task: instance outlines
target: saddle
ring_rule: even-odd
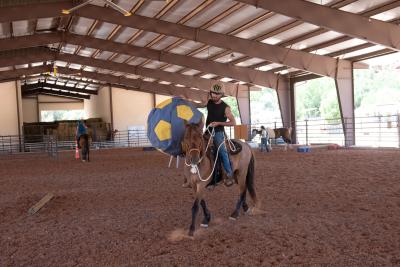
[[[212,161],[217,161],[215,169],[212,180],[209,182],[207,186],[219,184],[222,180],[223,179],[222,174],[222,163],[221,163],[219,158],[215,158],[216,151],[216,147],[212,144],[211,143],[211,148],[208,154]],[[239,143],[238,140],[232,139],[230,141],[228,140],[225,141],[225,145],[227,149],[229,155],[234,155],[239,154],[242,150],[242,144]],[[210,137],[208,134],[204,134],[203,136],[206,141],[207,143]]]

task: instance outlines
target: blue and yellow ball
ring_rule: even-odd
[[[164,152],[174,156],[182,154],[181,143],[183,138],[185,127],[185,123],[199,123],[202,119],[202,113],[195,108],[191,103],[179,97],[168,99],[157,105],[150,113],[147,120],[148,124],[147,135],[152,145],[156,148]]]

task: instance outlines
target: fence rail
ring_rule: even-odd
[[[356,146],[381,147],[395,147],[400,148],[400,114],[395,115],[359,117],[354,118],[354,122],[350,119],[345,118],[342,123],[341,118],[335,119],[312,119],[292,122],[284,124],[294,127],[297,139],[297,143],[301,144],[334,143],[342,145],[346,145],[345,131],[343,129],[343,125],[346,131],[350,132],[354,132],[354,140],[352,140],[352,135],[347,135],[347,143],[355,143]],[[267,122],[265,123],[258,123],[252,126],[252,128],[259,128],[262,124],[266,127],[275,128],[283,127],[281,122]]]
[[[26,135],[20,138],[14,134],[13,136],[0,136],[0,154],[12,154],[24,152],[45,152],[53,156],[60,151],[71,150],[75,149],[76,144],[75,140],[75,136],[71,136],[59,138],[54,135]],[[100,141],[95,141],[91,142],[91,149],[134,147],[146,147],[151,145],[147,137],[147,132],[143,130],[130,130],[128,131],[121,131],[116,133],[113,138],[98,136],[97,140],[102,140]]]
[[[395,147],[400,148],[400,114],[399,115],[383,116],[358,117],[354,119],[354,123],[346,118],[342,124],[341,119],[312,119],[294,122],[284,125],[291,125],[295,130],[298,144],[305,144],[336,143],[336,144],[345,145],[345,137],[343,126],[344,125],[347,131],[355,131],[355,146],[385,147]],[[0,155],[5,154],[11,154],[25,152],[45,152],[55,156],[59,151],[75,149],[75,136],[59,138],[52,135],[26,135],[21,137],[15,136],[0,136]],[[91,142],[91,149],[113,148],[134,147],[144,147],[151,146],[145,130],[130,130],[128,131],[119,131],[113,137],[107,136],[97,136],[96,140],[102,140]],[[259,129],[262,125],[271,128],[278,128],[283,127],[282,122],[278,121],[259,123],[251,125],[251,129]],[[226,127],[226,132],[229,137],[234,138],[234,133],[233,127]]]

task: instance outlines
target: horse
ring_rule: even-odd
[[[212,133],[208,140],[202,134],[203,125],[201,121],[199,124],[187,124],[185,130],[182,144],[185,160],[184,174],[194,192],[195,198],[192,208],[192,220],[189,229],[189,236],[193,237],[195,230],[195,223],[200,204],[203,211],[204,217],[200,226],[207,228],[211,219],[211,214],[207,207],[204,197],[204,191],[211,181],[216,164],[212,157],[211,146],[213,142]],[[238,154],[230,156],[235,181],[239,186],[239,198],[233,211],[229,218],[235,221],[239,216],[241,207],[246,214],[251,210],[246,202],[246,194],[248,190],[255,207],[258,202],[254,184],[255,166],[255,162],[254,155],[249,145],[238,140],[234,140],[242,146],[242,150]]]
[[[79,137],[79,148],[81,148],[81,158],[83,162],[90,161],[90,156],[89,158],[90,152],[90,148],[89,150],[90,144],[90,139],[88,134],[84,134]]]
[[[292,128],[290,127],[288,128],[275,128],[277,129],[266,128],[266,129],[268,133],[269,139],[279,139],[281,136],[286,144],[290,144],[292,143],[291,136]],[[252,138],[253,138],[258,134],[262,135],[261,134],[261,129],[253,129],[252,132]]]

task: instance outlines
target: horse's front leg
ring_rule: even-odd
[[[203,198],[200,202],[201,205],[203,210],[204,216],[204,218],[200,226],[206,228],[208,228],[209,223],[211,219],[211,215],[207,207],[206,203],[204,199]]]
[[[194,234],[195,228],[195,224],[198,211],[199,207],[199,200],[200,199],[196,198],[193,204],[192,209],[192,220],[189,231],[189,236],[193,236]]]
[[[239,199],[237,202],[235,209],[231,215],[230,215],[229,219],[234,220],[235,220],[238,218],[240,211],[241,208],[246,209],[247,204],[245,203],[246,199],[246,193],[247,187],[245,181],[246,177],[246,173],[242,172],[240,172],[237,177],[238,177],[239,185],[239,190],[240,194]]]
[[[240,210],[242,207],[245,200],[245,191],[241,193],[238,201],[236,205],[236,207],[234,211],[230,216],[229,219],[234,220],[236,220],[238,218]]]

